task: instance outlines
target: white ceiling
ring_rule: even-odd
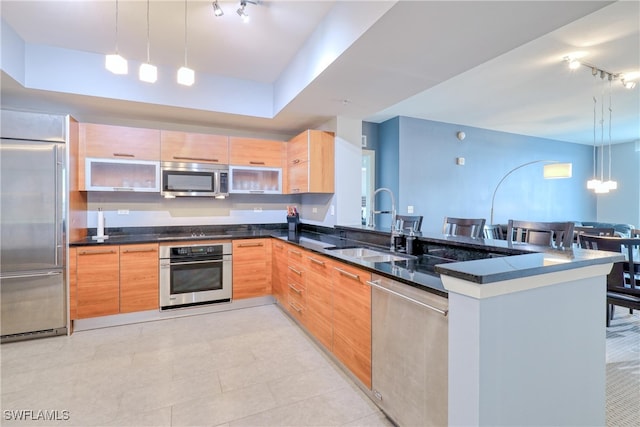
[[[595,1],[469,1],[401,1],[397,2],[269,1],[246,5],[252,21],[243,24],[235,12],[239,2],[219,1],[226,15],[215,18],[210,1],[188,0],[187,28],[188,66],[196,71],[197,84],[203,75],[224,77],[274,86],[275,93],[297,58],[315,55],[308,40],[324,40],[337,35],[354,41],[270,118],[199,107],[183,107],[142,98],[137,102],[59,90],[33,89],[26,78],[19,83],[2,70],[2,106],[71,113],[79,120],[134,117],[143,120],[291,135],[305,128],[318,126],[336,115],[378,122],[400,115],[586,144],[593,143],[593,95],[600,97],[603,82],[586,67],[570,72],[561,57],[577,51],[585,55],[584,60],[615,73],[624,73],[640,82],[640,1],[599,2]],[[115,1],[1,1],[2,25],[8,24],[27,45],[56,47],[98,54],[114,53],[115,45]],[[184,1],[150,0],[150,62],[176,69],[184,64]],[[119,0],[118,51],[130,61],[146,61],[146,1]],[[612,83],[613,142],[640,140],[640,84],[633,90],[625,90],[617,80]],[[349,24],[367,22],[366,29],[355,35]],[[130,70],[130,79],[135,80],[135,70]],[[204,90],[195,85],[190,90]]]

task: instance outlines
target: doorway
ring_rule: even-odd
[[[366,226],[371,214],[372,197],[375,190],[375,150],[362,149],[362,191],[361,214],[361,224]]]

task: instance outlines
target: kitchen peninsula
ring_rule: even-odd
[[[613,262],[621,260],[621,255],[575,249],[560,251],[499,241],[426,234],[419,238],[417,257],[382,262],[359,260],[339,255],[335,248],[366,247],[380,250],[388,248],[389,233],[350,227],[327,228],[303,225],[301,233],[290,235],[285,227],[271,226],[246,226],[203,229],[198,236],[176,235],[183,230],[120,230],[122,235],[109,231],[112,237],[101,246],[170,241],[201,241],[208,235],[211,240],[267,239],[275,245],[280,242],[305,251],[316,258],[338,263],[347,276],[357,269],[439,297],[447,297],[447,306],[438,308],[446,314],[448,333],[446,382],[448,412],[444,415],[450,425],[512,425],[527,422],[538,425],[558,424],[589,425],[605,423],[605,345],[604,322],[601,315],[605,306],[605,278]],[[345,363],[353,379],[376,401],[371,385]],[[310,332],[308,324],[278,300],[283,310]],[[88,239],[71,245],[75,249],[97,245]],[[274,279],[273,294],[277,292]],[[97,319],[83,319],[93,323]]]

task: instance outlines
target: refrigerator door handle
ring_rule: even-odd
[[[1,279],[6,279],[27,278],[35,277],[48,276],[53,276],[62,274],[62,271],[50,271],[48,272],[37,273],[19,274],[8,274],[0,276]]]

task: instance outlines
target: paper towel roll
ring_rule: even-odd
[[[104,237],[104,214],[103,212],[100,208],[97,213],[97,236],[100,237]]]

